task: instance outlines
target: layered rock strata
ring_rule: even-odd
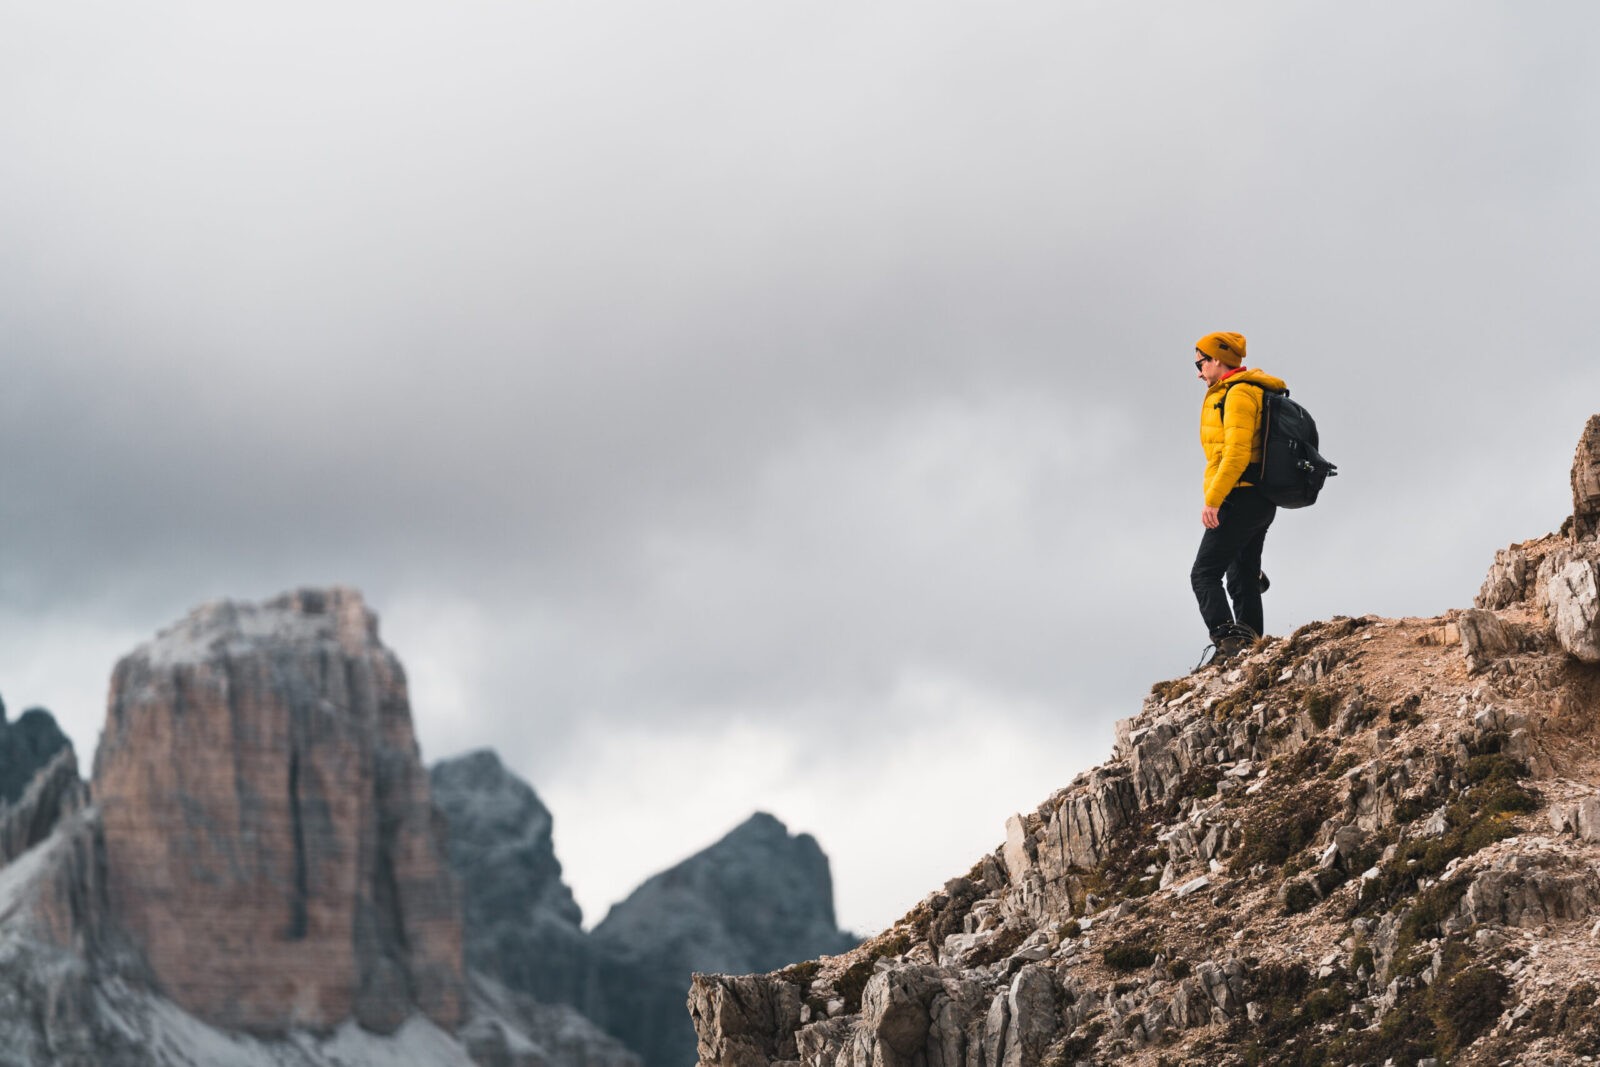
[[[94,766],[93,789],[102,822],[110,916],[142,951],[161,990],[184,1009],[219,1027],[271,1034],[295,1028],[330,1028],[352,1016],[370,1031],[392,1032],[416,1009],[448,1029],[463,1019],[464,989],[459,895],[442,855],[425,771],[419,761],[402,668],[378,639],[377,620],[353,589],[303,590],[260,604],[210,603],[120,661],[113,674],[107,721]]]
[[[1264,642],[1241,660],[1156,686],[1137,715],[1119,725],[1112,758],[1008,824],[1004,843],[860,949],[759,975],[697,975],[690,999],[702,1067],[1059,1067],[1074,1064],[1477,1064],[1574,1062],[1600,1048],[1600,709],[1600,677],[1561,637],[1549,582],[1592,543],[1559,536],[1507,550],[1497,559],[1477,610],[1431,619],[1342,618]]]

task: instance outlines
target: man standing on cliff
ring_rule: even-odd
[[[1285,381],[1244,365],[1246,338],[1235,332],[1216,332],[1202,337],[1195,345],[1197,376],[1208,386],[1201,412],[1200,439],[1207,460],[1201,520],[1205,529],[1191,573],[1191,583],[1215,651],[1212,663],[1227,659],[1252,646],[1264,629],[1261,595],[1267,583],[1260,567],[1265,537],[1278,509],[1251,483],[1252,464],[1259,465],[1262,455],[1260,427],[1264,401],[1263,388],[1276,392],[1286,390]]]

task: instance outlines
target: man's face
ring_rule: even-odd
[[[1212,358],[1205,356],[1197,351],[1197,377],[1209,386],[1217,384],[1232,369]]]

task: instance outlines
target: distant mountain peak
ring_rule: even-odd
[[[354,589],[300,589],[262,603],[219,601],[203,605],[117,663],[91,793],[49,714],[35,709],[0,727],[0,772],[22,780],[20,796],[0,803],[0,986],[9,998],[0,1018],[0,1048],[7,1063],[175,1067],[203,1062],[330,1067],[359,1063],[495,1064],[499,1067],[640,1067],[636,1057],[569,1006],[536,1002],[462,966],[463,915],[414,739],[403,670],[377,637],[377,620]],[[482,785],[510,784],[493,753],[476,753],[463,764]],[[515,833],[534,832],[527,815],[543,810],[529,790]],[[567,931],[579,938],[575,905]]]
[[[460,1023],[465,992],[458,897],[434,837],[426,774],[419,762],[403,669],[377,638],[376,618],[355,589],[299,589],[262,603],[219,601],[203,605],[120,661],[113,674],[107,722],[95,761],[93,792],[101,811],[114,917],[143,951],[163,989],[188,1010],[215,1025],[278,1034],[298,1025],[331,1027],[352,1015],[371,1030],[390,1032],[418,1009],[448,1028]]]
[[[6,721],[2,704],[0,704],[0,803],[11,803],[18,800],[37,772],[49,763],[61,750],[71,748],[70,742],[49,712],[41,708],[29,708],[14,723]]]

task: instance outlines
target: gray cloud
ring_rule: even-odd
[[[1273,630],[1336,613],[1429,613],[1468,602],[1495,547],[1560,523],[1571,445],[1600,392],[1585,285],[1597,273],[1595,72],[1582,50],[1600,16],[1578,2],[1521,11],[1490,3],[1166,6],[873,4],[374,5],[353,0],[248,14],[173,4],[1,6],[0,324],[9,372],[0,395],[0,689],[14,703],[49,702],[90,749],[111,652],[205,599],[338,580],[362,586],[411,669],[428,756],[494,743],[552,799],[574,879],[591,912],[650,869],[712,839],[752,806],[787,807],[836,854],[846,922],[881,923],[939,879],[898,856],[883,875],[882,819],[945,872],[998,841],[1002,819],[1101,757],[1110,726],[1153,681],[1185,670],[1202,640],[1184,579],[1195,541],[1199,467],[1189,343],[1210,328],[1232,328],[1314,408],[1342,474],[1315,512],[1283,516],[1268,546]],[[630,869],[584,842],[615,839],[631,819]],[[962,842],[941,841],[939,823],[982,814]],[[957,771],[964,748],[992,759]]]

